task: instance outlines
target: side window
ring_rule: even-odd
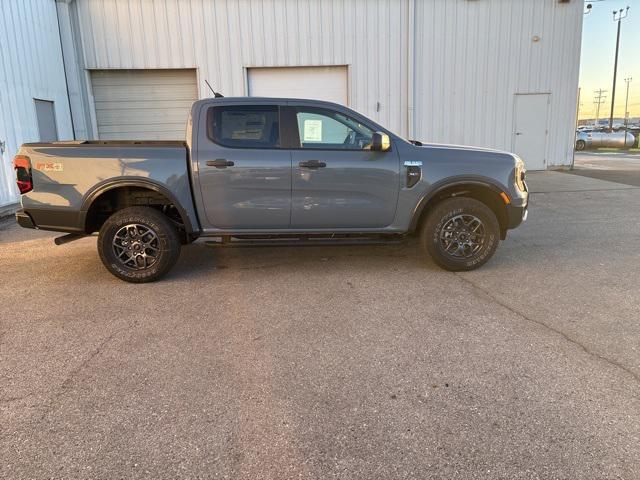
[[[208,137],[213,141],[224,146],[240,148],[276,148],[280,147],[279,126],[279,113],[277,106],[261,106],[240,105],[236,106],[210,107],[207,114]]]
[[[326,109],[299,107],[297,111],[297,121],[301,148],[318,149],[330,149],[363,150],[370,149],[373,131],[357,121],[339,112]]]

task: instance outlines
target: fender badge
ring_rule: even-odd
[[[36,162],[35,167],[36,170],[46,171],[51,172],[62,172],[63,170],[63,163],[59,162]]]
[[[421,167],[422,165],[422,161],[404,161],[404,166],[410,167],[408,166],[414,166]]]

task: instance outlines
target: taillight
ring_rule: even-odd
[[[21,194],[25,194],[33,189],[33,186],[30,157],[22,155],[16,155],[13,160],[14,168],[16,172],[16,180],[18,188]]]

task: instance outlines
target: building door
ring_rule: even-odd
[[[548,132],[548,111],[550,100],[550,94],[515,94],[515,107],[513,151],[524,160],[527,170],[546,170],[546,152]]]
[[[248,95],[256,97],[271,97],[302,98],[329,101],[344,105],[348,104],[348,79],[346,66],[324,66],[320,67],[286,67],[248,68]]]
[[[91,72],[92,91],[94,97],[98,136],[102,140],[184,140],[188,116],[192,104],[198,96],[195,70],[178,69],[160,70],[95,70]]]
[[[45,100],[34,99],[40,142],[52,142],[58,140],[58,135],[55,116],[54,102]]]

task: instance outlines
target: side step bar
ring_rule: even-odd
[[[57,236],[54,240],[55,245],[59,245],[58,246],[86,237],[88,235],[77,234],[71,233],[58,237]]]
[[[315,238],[311,237],[287,238],[249,238],[223,237],[218,241],[209,241],[205,242],[205,246],[212,248],[228,248],[274,246],[302,247],[317,246],[340,246],[363,245],[396,245],[401,244],[405,241],[405,237],[395,236],[390,238],[378,237],[371,237],[337,238],[325,237]]]

